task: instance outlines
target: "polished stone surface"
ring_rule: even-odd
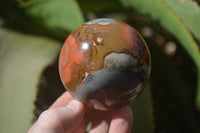
[[[130,26],[125,23],[112,19],[95,19],[84,24],[79,27],[73,32],[69,36],[66,40],[64,44],[60,54],[59,65],[59,70],[62,82],[68,91],[77,99],[88,105],[101,110],[120,107],[126,104],[136,97],[142,90],[149,76],[150,72],[150,54],[147,46],[145,42],[138,32]]]

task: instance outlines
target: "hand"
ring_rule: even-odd
[[[67,92],[66,92],[61,96],[60,96],[52,106],[47,110],[43,112],[35,123],[30,129],[28,133],[85,133],[86,128],[90,120],[90,118],[93,112],[93,110],[88,107],[84,106],[83,104],[78,101],[73,99],[71,95]],[[97,110],[95,112],[91,128],[89,132],[92,133],[130,133],[133,119],[132,111],[131,110],[127,105],[116,110],[103,111]]]

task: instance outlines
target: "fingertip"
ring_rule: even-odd
[[[103,132],[107,133],[109,131],[110,123],[112,118],[113,110],[95,110],[94,116],[92,121],[92,125],[90,131],[90,133],[98,133],[100,132],[105,133]]]
[[[63,114],[61,119],[60,119],[63,126],[65,130],[66,131],[70,132],[76,128],[82,120],[85,114],[86,110],[86,107],[79,101],[74,99],[72,100],[65,106],[60,109],[63,110]]]
[[[57,108],[62,107],[69,103],[73,98],[69,92],[64,92],[50,107],[49,109]]]
[[[128,106],[124,106],[122,107],[117,110],[116,111],[113,115],[114,120],[115,119],[120,118],[126,119],[124,120],[132,121],[133,119],[133,114],[132,109]]]
[[[31,130],[32,132],[30,133],[37,131],[38,133],[47,132],[71,132],[71,131],[76,129],[76,128],[82,120],[84,116],[85,112],[85,108],[83,104],[76,100],[70,100],[68,104],[62,107],[50,109],[47,110],[42,113],[36,123],[34,124],[32,129]]]
[[[83,104],[77,100],[73,99],[75,100],[72,100],[68,103],[66,107],[76,113],[79,112],[81,112],[85,110],[85,108]]]
[[[117,110],[116,111],[113,115],[111,123],[110,130],[109,132],[114,132],[118,133],[116,132],[125,133],[130,133],[131,131],[133,120],[133,114],[131,108],[129,106],[126,106],[122,107]]]
[[[75,127],[77,128],[72,132],[75,133],[85,133],[86,129],[88,126],[89,122],[91,118],[91,116],[93,112],[93,108],[88,108],[90,107],[85,106],[85,113],[83,118],[81,122],[78,126],[79,127]]]

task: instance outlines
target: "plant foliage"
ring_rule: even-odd
[[[65,90],[60,80],[57,67],[58,57],[62,44],[66,38],[73,30],[86,21],[97,18],[112,18],[126,22],[140,32],[149,46],[152,58],[152,70],[148,85],[144,90],[139,97],[134,100],[130,105],[132,107],[135,117],[133,127],[133,133],[162,133],[186,133],[190,132],[195,133],[200,133],[200,29],[200,0],[100,0],[19,0],[9,0],[1,2],[0,7],[0,108],[0,133],[18,133],[27,132],[33,121],[46,109],[53,103],[58,96],[62,94]]]

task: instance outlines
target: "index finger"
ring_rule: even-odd
[[[61,107],[62,107],[68,104],[73,98],[69,92],[66,92],[62,94],[49,108],[50,109]]]
[[[131,109],[129,106],[125,106],[120,108],[113,114],[112,119],[110,126],[110,130],[109,133],[131,133],[131,131],[133,120],[133,114]]]

